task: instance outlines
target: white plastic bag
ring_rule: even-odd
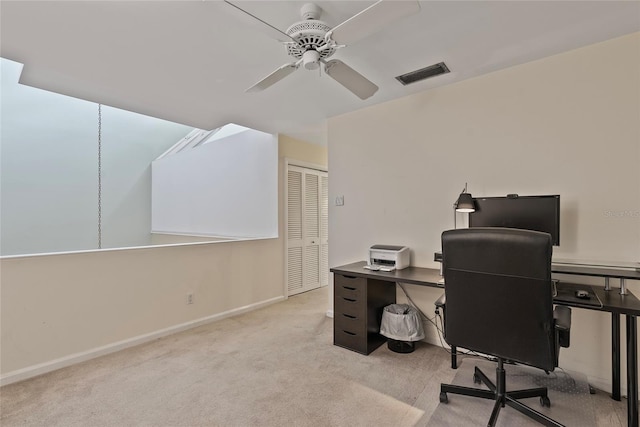
[[[419,341],[425,337],[422,323],[419,314],[416,309],[406,304],[392,304],[384,308],[380,328],[380,334],[388,338],[399,341]]]

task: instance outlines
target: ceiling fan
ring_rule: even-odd
[[[248,12],[229,1],[225,0],[226,4],[251,18],[273,37],[284,44],[289,55],[295,58],[294,62],[284,64],[249,88],[247,92],[261,91],[273,85],[295,71],[301,66],[308,70],[317,70],[323,65],[326,74],[363,100],[372,96],[379,89],[375,84],[343,62],[337,59],[329,59],[337,50],[373,33],[409,14],[416,13],[420,10],[419,1],[388,1],[380,0],[333,28],[319,19],[323,10],[315,4],[309,2],[301,7],[302,20],[293,24],[284,32]]]

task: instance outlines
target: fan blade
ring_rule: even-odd
[[[284,78],[293,72],[299,67],[300,61],[283,65],[248,89],[244,92],[257,92],[265,89],[271,86]]]
[[[348,45],[373,33],[401,18],[417,12],[421,9],[418,1],[387,1],[379,0],[379,1],[333,28],[331,32],[331,39],[338,44]]]
[[[247,22],[249,25],[253,25],[257,22],[260,22],[259,29],[267,35],[281,42],[295,42],[295,40],[288,35],[277,28],[230,2],[231,1],[224,0],[224,3],[228,5],[230,11],[231,11],[242,20]],[[252,20],[246,19],[250,17]]]
[[[378,90],[378,86],[373,83],[341,61],[336,59],[325,62],[325,73],[331,77],[361,99],[364,100],[370,97]]]

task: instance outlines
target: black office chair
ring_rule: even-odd
[[[563,426],[545,415],[516,400],[539,396],[542,406],[551,406],[546,387],[506,392],[504,363],[517,362],[552,372],[557,365],[560,346],[569,347],[570,309],[566,307],[553,308],[553,287],[551,279],[552,242],[549,234],[533,231],[504,228],[471,228],[445,231],[442,235],[443,266],[445,283],[444,322],[445,340],[449,345],[497,357],[496,380],[495,384],[479,369],[475,367],[473,382],[485,384],[490,390],[446,384],[441,385],[440,402],[448,403],[447,393],[459,394],[495,400],[495,404],[487,426],[494,426],[501,408],[507,405],[543,424],[550,426]]]

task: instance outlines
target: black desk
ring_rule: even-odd
[[[560,263],[552,263],[552,272],[562,274],[597,277],[601,277],[605,279],[605,290],[610,290],[609,278],[619,279],[620,283],[619,293],[623,294],[627,293],[625,282],[626,279],[636,280],[640,280],[640,271],[632,268],[623,268],[596,266],[591,266],[582,264]]]
[[[638,400],[637,377],[638,373],[637,358],[637,328],[638,300],[626,290],[625,279],[640,280],[640,272],[635,268],[624,268],[600,265],[591,265],[569,262],[557,262],[552,264],[552,272],[560,274],[596,277],[604,278],[604,287],[590,287],[602,301],[605,308],[599,309],[611,313],[612,347],[612,399],[621,400],[620,349],[620,315],[626,315],[627,337],[628,398],[629,402]],[[619,279],[620,287],[616,289],[610,289],[610,278]],[[638,408],[635,404],[634,411],[635,426],[638,426]],[[631,376],[636,379],[636,387],[629,387],[629,380]],[[565,304],[577,307],[598,310],[590,306],[584,307],[578,304]],[[636,361],[632,366],[629,362],[631,359]],[[631,421],[631,406],[629,415]],[[633,357],[630,351],[634,352]]]
[[[368,354],[387,340],[378,333],[383,308],[387,305],[395,303],[395,286],[397,282],[424,286],[444,288],[439,271],[435,269],[412,267],[392,272],[372,271],[362,268],[367,263],[363,261],[329,269],[334,273],[334,344]],[[640,313],[640,301],[631,293],[621,294],[617,288],[607,291],[602,287],[571,283],[558,282],[554,303],[579,308],[608,312],[612,313],[612,398],[620,401],[620,334],[619,327],[620,315],[626,315],[628,414],[628,426],[638,427],[638,370],[637,347],[637,317]],[[589,300],[576,299],[573,292],[576,288],[589,290],[594,296]],[[584,269],[569,271],[554,266],[553,271],[558,273],[588,275]],[[451,366],[456,368],[455,348]],[[609,269],[600,277],[620,277],[608,275]]]

